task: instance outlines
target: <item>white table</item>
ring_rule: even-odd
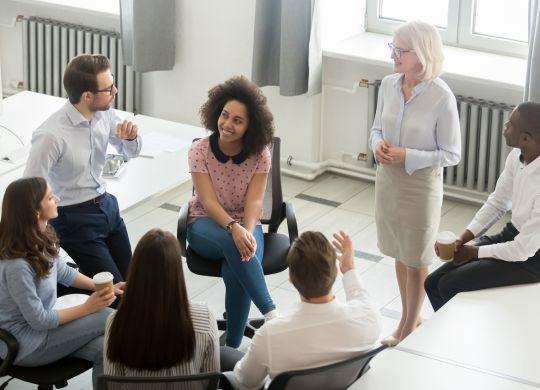
[[[124,211],[153,196],[168,190],[190,178],[187,160],[187,150],[193,138],[206,136],[205,130],[199,127],[182,124],[141,115],[133,117],[132,113],[117,110],[118,115],[123,119],[130,117],[139,126],[144,145],[144,134],[156,132],[183,139],[184,147],[172,152],[165,151],[153,158],[138,157],[129,161],[123,174],[118,178],[107,179],[107,190],[118,198],[120,210]],[[29,145],[33,131],[47,118],[66,103],[66,99],[30,92],[22,92],[4,99],[3,113],[0,117],[0,125],[7,127],[18,135],[25,145]],[[0,161],[0,201],[8,184],[22,176],[26,159],[17,164],[13,164]],[[21,142],[0,127],[0,133],[2,137],[0,155],[21,147]]]
[[[457,364],[476,370],[540,387],[540,307],[539,303],[540,283],[469,292],[458,294],[408,337],[395,348],[398,350]]]
[[[118,199],[121,212],[155,195],[168,190],[184,182],[190,178],[187,155],[188,150],[194,138],[199,138],[206,135],[206,131],[199,127],[164,120],[142,115],[136,115],[132,119],[140,128],[144,146],[144,135],[153,132],[157,132],[182,139],[183,147],[177,151],[171,152],[164,151],[154,158],[140,157],[130,160],[120,178],[107,179],[107,191],[115,195]]]
[[[393,349],[386,349],[373,359],[371,363],[371,369],[348,389],[352,390],[391,390],[395,389],[404,390],[456,390],[460,389],[489,390],[531,390],[537,387],[514,381],[445,362]]]

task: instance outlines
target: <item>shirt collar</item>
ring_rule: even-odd
[[[76,107],[72,104],[68,100],[64,106],[64,110],[65,110],[68,117],[71,121],[73,125],[73,126],[77,126],[81,124],[88,124],[88,120],[78,111]],[[93,121],[98,120],[102,117],[103,113],[101,111],[97,111],[94,116]]]
[[[210,137],[210,144],[211,150],[214,155],[219,162],[223,163],[227,163],[231,159],[234,164],[241,164],[248,158],[243,150],[235,156],[227,156],[220,150],[218,142],[219,134],[216,130]]]
[[[427,86],[431,81],[432,80],[423,80],[413,88],[411,97],[413,97],[421,93]],[[399,90],[400,90],[402,86],[402,81],[404,77],[404,74],[400,74],[394,81],[394,87]]]

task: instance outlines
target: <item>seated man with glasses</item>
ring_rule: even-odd
[[[113,274],[115,282],[124,281],[132,253],[126,227],[120,215],[117,199],[106,191],[106,184],[101,175],[106,159],[106,150],[109,142],[121,154],[130,157],[138,156],[142,145],[137,126],[129,121],[121,121],[112,108],[117,91],[114,82],[109,59],[102,55],[83,54],[72,59],[66,68],[63,81],[69,100],[62,108],[51,116],[33,133],[31,150],[24,174],[25,177],[36,176],[46,178],[54,191],[60,198],[57,218],[50,220],[60,239],[60,244],[80,267],[81,272],[91,277],[98,272],[107,271]]]

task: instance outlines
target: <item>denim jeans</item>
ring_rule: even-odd
[[[44,365],[55,361],[67,356],[77,357],[93,362],[92,382],[95,390],[97,387],[97,377],[103,373],[103,346],[104,340],[103,336],[107,317],[113,310],[108,307],[100,311],[61,325],[54,329],[49,330],[45,339],[37,349],[16,364],[29,367]]]
[[[204,257],[221,261],[221,269],[226,289],[225,306],[227,314],[227,345],[236,348],[240,345],[248,317],[251,302],[252,300],[263,315],[276,308],[267,289],[261,264],[263,260],[264,246],[264,237],[261,225],[257,225],[253,233],[257,243],[256,254],[248,261],[242,261],[240,254],[235,244],[231,234],[209,217],[202,217],[188,225],[187,238],[192,249],[200,255]]]

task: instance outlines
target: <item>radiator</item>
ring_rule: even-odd
[[[444,168],[444,175],[445,193],[450,194],[456,198],[474,201],[485,199],[485,196],[493,191],[497,180],[504,167],[506,158],[511,149],[506,144],[503,135],[503,125],[508,119],[514,107],[503,103],[497,103],[490,101],[457,95],[457,100],[461,131],[462,155],[460,163],[456,166]],[[368,129],[371,129],[375,112],[380,81],[377,81],[369,85],[368,113]],[[375,170],[376,166],[373,155],[370,151],[367,157],[367,166]]]
[[[111,60],[112,70],[118,92],[113,106],[118,109],[130,112],[140,112],[141,81],[140,73],[134,71],[123,63],[120,34],[38,17],[19,18],[23,27],[24,79],[24,86],[26,90],[42,93],[55,96],[67,97],[62,84],[64,71],[70,59],[80,54],[103,54]]]

